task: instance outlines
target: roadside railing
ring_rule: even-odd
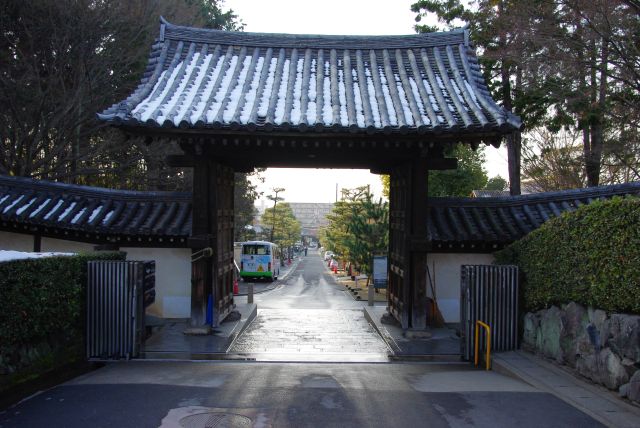
[[[479,331],[481,326],[486,332],[486,349],[485,362],[486,370],[490,370],[491,364],[490,365],[491,345],[491,329],[489,325],[479,320],[476,320],[475,329],[475,346],[474,344],[475,366],[477,367],[479,363]]]

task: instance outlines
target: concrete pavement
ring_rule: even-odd
[[[513,376],[535,387],[537,390],[550,393],[587,414],[604,425],[611,427],[628,428],[636,428],[640,426],[640,408],[618,397],[616,393],[587,381],[539,357],[524,351],[514,351],[495,354],[493,358],[493,370],[498,373]]]
[[[493,372],[478,371],[465,364],[392,363],[382,364],[298,364],[294,363],[130,361],[110,364],[103,368],[41,393],[0,414],[0,428],[29,427],[116,427],[120,428],[161,427],[251,426],[258,427],[410,427],[418,426],[441,427],[597,427],[602,425],[592,418],[552,395],[542,392],[519,380]]]

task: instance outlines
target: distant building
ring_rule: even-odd
[[[332,211],[334,204],[332,203],[300,203],[290,202],[289,204],[294,215],[301,225],[301,235],[317,237],[319,229],[328,224],[327,215]]]

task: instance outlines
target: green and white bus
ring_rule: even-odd
[[[242,243],[242,247],[240,261],[240,275],[243,280],[264,278],[270,281],[277,279],[280,269],[280,252],[278,246],[270,242],[264,241],[249,241]]]

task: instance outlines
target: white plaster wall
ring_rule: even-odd
[[[33,236],[31,235],[0,231],[0,249],[5,250],[12,250],[16,251],[29,252],[33,251]]]
[[[147,309],[148,313],[164,318],[190,318],[191,302],[191,250],[182,248],[142,248],[124,247],[120,250],[127,252],[127,260],[154,260],[156,264],[156,296],[155,303]]]
[[[54,238],[42,237],[41,246],[41,251],[44,252],[93,252],[95,244],[91,244],[87,243],[64,240]]]
[[[459,254],[449,253],[430,253],[427,258],[428,267],[433,279],[435,275],[435,288],[438,306],[446,322],[460,322],[460,294],[461,266],[469,264],[489,265],[494,262],[494,258],[492,254],[479,254],[463,253]],[[427,295],[432,298],[432,294],[428,281],[427,284]]]

